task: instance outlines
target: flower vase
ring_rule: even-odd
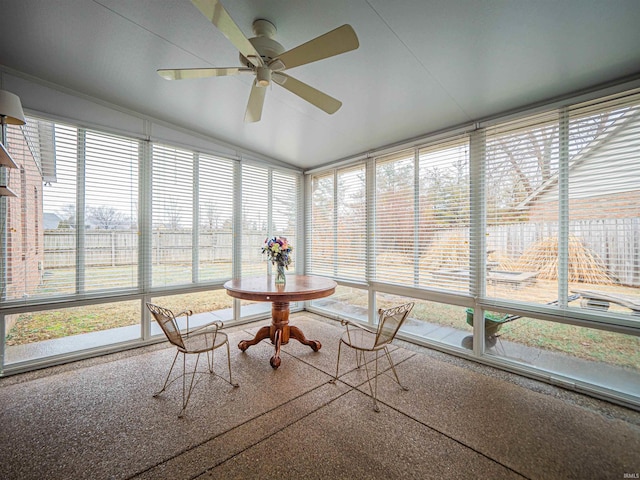
[[[278,285],[282,285],[286,284],[285,267],[284,265],[278,264],[277,265],[277,271],[275,280],[275,284]]]

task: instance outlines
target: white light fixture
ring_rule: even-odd
[[[0,90],[0,116],[2,119],[2,125],[7,124],[24,125],[26,122],[20,100],[19,96],[4,90]]]
[[[256,79],[257,85],[261,87],[265,87],[269,85],[271,80],[271,70],[267,67],[258,67],[256,74]]]
[[[17,165],[5,147],[6,139],[6,125],[10,124],[17,125],[24,125],[26,122],[20,100],[18,96],[5,90],[0,90],[0,120],[1,126],[0,147],[0,166],[8,168],[17,168]],[[16,196],[7,185],[0,185],[0,196]],[[2,183],[8,183],[8,173],[2,176]]]

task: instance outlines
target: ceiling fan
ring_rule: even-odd
[[[296,67],[344,53],[359,48],[359,41],[352,27],[346,24],[290,50],[286,51],[282,45],[273,39],[277,29],[272,23],[263,19],[253,21],[253,30],[255,37],[248,39],[238,27],[218,0],[192,0],[193,4],[224,34],[239,51],[240,60],[243,66],[239,67],[176,69],[161,69],[156,72],[166,80],[178,80],[244,74],[252,74],[256,77],[253,83],[244,119],[248,123],[260,121],[264,103],[266,88],[272,81],[294,94],[329,114],[335,113],[342,105],[340,101],[288,75],[283,71]]]

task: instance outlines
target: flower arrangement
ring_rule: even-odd
[[[271,263],[277,267],[276,279],[275,280],[276,285],[284,285],[287,281],[284,272],[285,267],[288,271],[291,260],[291,252],[294,250],[285,237],[274,237],[272,238],[268,238],[264,241],[264,245],[262,248],[262,253],[266,253]]]
[[[274,265],[281,266],[287,268],[291,262],[291,253],[294,248],[290,245],[285,237],[273,237],[275,238],[265,240],[265,244],[262,249],[262,253],[267,255],[269,261]]]

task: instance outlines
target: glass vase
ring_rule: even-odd
[[[277,265],[277,271],[275,280],[275,284],[279,285],[283,285],[286,284],[285,267],[284,265],[278,264]]]

